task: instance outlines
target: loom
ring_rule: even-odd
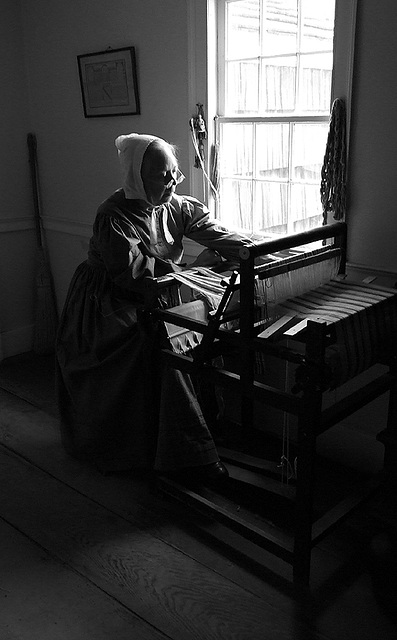
[[[225,273],[206,270],[147,280],[147,308],[152,319],[163,323],[164,335],[162,355],[170,365],[205,379],[239,400],[241,433],[255,432],[258,405],[275,409],[296,420],[295,454],[291,460],[285,453],[285,433],[283,425],[276,425],[282,445],[280,460],[245,453],[237,447],[217,447],[230,472],[230,493],[222,499],[216,491],[186,486],[165,478],[160,479],[161,488],[170,495],[225,526],[240,537],[280,558],[292,567],[293,582],[298,585],[309,586],[311,553],[314,546],[355,508],[388,480],[393,479],[397,449],[396,368],[397,293],[391,289],[349,281],[345,276],[346,244],[346,224],[338,222],[294,235],[267,240],[240,250],[239,264]],[[321,509],[316,506],[316,441],[319,436],[385,392],[390,392],[387,423],[377,438],[385,447],[383,473],[358,482],[349,494]],[[385,364],[389,368],[337,401],[323,408],[323,395],[350,380],[359,380],[359,375],[377,363]],[[161,310],[156,302],[162,289],[195,281],[196,300]],[[287,364],[290,379],[278,386],[263,377],[270,361]],[[277,523],[267,520],[266,511],[273,500],[281,502],[284,515]],[[209,298],[204,294],[208,283]],[[247,508],[244,502],[245,493],[248,497]]]

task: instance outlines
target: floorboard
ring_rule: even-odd
[[[286,624],[272,606],[226,579],[205,568],[193,559],[180,553],[141,529],[9,452],[2,449],[0,453],[0,482],[2,489],[0,500],[0,511],[4,520],[63,563],[160,631],[176,640],[188,640],[195,637],[218,638],[255,638],[276,634],[280,640],[293,637],[293,628]]]
[[[368,568],[367,555],[369,542],[376,533],[376,521],[371,510],[359,512],[313,551],[312,592],[309,598],[297,598],[285,577],[288,572],[271,556],[253,546],[244,547],[245,554],[238,555],[222,542],[231,534],[212,521],[195,517],[157,492],[146,479],[121,474],[108,476],[67,456],[60,445],[53,381],[53,361],[28,355],[0,363],[0,536],[3,541],[0,565],[0,599],[5,615],[0,618],[0,640],[46,640],[46,636],[61,640],[84,638],[120,637],[190,639],[238,639],[357,640],[394,639],[397,635],[396,621],[383,607]],[[21,584],[21,567],[25,566],[25,583]],[[94,634],[95,622],[102,631]]]
[[[34,640],[105,640],[112,638],[119,640],[129,640],[134,637],[144,640],[165,640],[166,636],[142,620],[90,582],[50,555],[46,551],[10,525],[0,519],[0,584],[1,615],[0,622],[0,640],[27,638]]]

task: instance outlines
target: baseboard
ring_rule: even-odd
[[[27,352],[32,350],[34,330],[34,325],[29,325],[9,331],[0,332],[0,360],[16,355]]]
[[[366,280],[369,282],[383,286],[394,288],[397,281],[397,273],[394,271],[390,271],[357,263],[347,262],[346,270],[348,277],[362,281]]]

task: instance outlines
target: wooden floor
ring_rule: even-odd
[[[381,551],[388,518],[379,517],[379,504],[371,503],[352,517],[313,551],[312,588],[310,594],[295,594],[289,582],[290,569],[257,549],[246,549],[251,561],[236,553],[219,540],[227,533],[214,523],[197,518],[162,495],[147,480],[126,475],[105,475],[68,457],[61,448],[54,396],[52,358],[25,355],[3,361],[0,370],[0,640],[150,640],[170,639],[179,640],[282,640],[293,639],[356,640],[396,639],[397,622],[394,618],[397,564],[390,553],[386,566],[373,555]]]

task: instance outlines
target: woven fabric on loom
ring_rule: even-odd
[[[165,321],[164,325],[166,330],[168,345],[175,353],[186,354],[200,344],[202,339],[201,333],[181,327]],[[207,320],[208,312],[208,307],[202,299],[181,304],[169,310],[186,318],[198,320],[204,322]]]
[[[346,281],[330,281],[330,282],[304,294],[282,302],[278,307],[279,314],[291,315],[301,319],[316,319],[332,325],[336,336],[336,343],[327,348],[327,362],[331,367],[333,375],[333,388],[356,376],[374,364],[380,354],[387,346],[397,328],[397,293],[391,289]]]
[[[184,317],[206,322],[209,311],[217,308],[221,299],[225,289],[225,285],[221,283],[224,278],[224,274],[218,274],[205,267],[187,270],[173,274],[174,278],[186,286],[191,290],[191,296],[194,300],[170,308],[169,310]],[[171,324],[166,322],[165,327],[169,345],[174,352],[182,354],[187,354],[201,343],[202,337],[201,333]]]

